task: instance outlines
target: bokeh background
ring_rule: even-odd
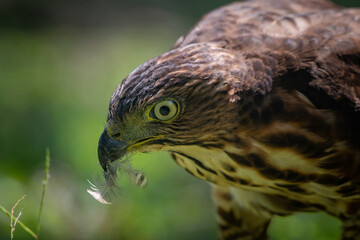
[[[94,200],[85,190],[90,187],[86,180],[102,173],[97,158],[97,142],[105,124],[108,102],[113,91],[120,82],[139,64],[168,50],[179,36],[184,34],[205,12],[232,1],[208,0],[157,0],[153,1],[139,0],[112,1],[108,0],[0,0],[0,204],[10,210],[17,200],[27,194],[15,212],[22,210],[21,220],[34,230],[40,201],[46,147],[50,147],[51,155],[50,178],[44,206],[40,239],[124,239],[136,240],[169,239],[217,239],[217,230],[209,187],[206,183],[192,177],[174,163],[166,152],[134,155],[134,166],[144,170],[150,184],[144,189],[140,189],[125,179],[121,184],[123,188],[121,197],[112,205],[103,205]],[[317,214],[299,214],[289,217],[276,217],[269,230],[271,239],[310,239],[325,240],[338,239],[340,234],[340,221],[321,213]],[[0,211],[0,239],[10,239],[10,219]],[[15,232],[15,239],[32,239],[19,225]],[[360,6],[359,0],[339,1],[339,4],[346,6]]]

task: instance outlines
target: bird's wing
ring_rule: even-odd
[[[311,24],[306,17],[306,13],[311,12],[340,8],[332,3],[325,0],[251,0],[253,1],[236,2],[214,10],[207,14],[186,34],[178,39],[173,48],[175,48],[187,45],[192,43],[226,41],[239,39],[239,37],[252,35],[267,34],[279,37],[288,37],[292,35],[297,35],[302,28],[305,28]],[[299,18],[295,20],[293,15],[301,15],[304,14],[304,19]]]
[[[248,71],[258,72],[252,76],[270,76],[272,80],[271,84],[283,84],[289,87],[300,88],[306,92],[308,89],[317,91],[334,102],[349,106],[356,111],[360,111],[360,9],[343,9],[329,2],[321,0],[303,0],[281,1],[273,0],[267,1],[255,0],[241,3],[234,3],[218,9],[203,17],[201,21],[187,34],[176,42],[175,48],[185,46],[193,43],[214,42],[219,43],[222,47],[239,54],[250,63]],[[268,77],[263,79],[255,79],[251,82],[268,81]],[[313,99],[320,104],[324,103],[323,99]],[[234,84],[234,86],[240,86],[235,91],[242,92],[241,86]],[[270,67],[271,73],[264,71]],[[296,73],[301,74],[302,82]],[[292,73],[291,79],[287,74]],[[253,86],[260,86],[263,84],[257,84]]]

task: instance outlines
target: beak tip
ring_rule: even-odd
[[[120,158],[125,154],[127,146],[127,144],[121,141],[115,140],[110,138],[107,133],[107,132],[106,128],[101,135],[99,140],[98,149],[98,156],[99,162],[104,171],[107,172],[109,163],[116,160]]]
[[[104,171],[106,172],[107,170],[108,161],[106,160],[104,151],[103,151],[101,146],[99,144],[98,151],[98,156],[99,162]]]

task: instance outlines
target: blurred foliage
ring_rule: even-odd
[[[150,1],[146,0],[82,0],[2,0],[0,3],[0,25],[7,26],[29,28],[49,27],[58,24],[80,25],[83,27],[97,25],[106,23],[107,25],[118,26],[122,23],[129,23],[146,24],[147,21],[141,21],[145,19],[153,19],[149,22],[154,24],[154,19],[158,18],[159,12],[161,16],[165,13],[171,15],[169,18],[176,16],[180,17],[185,24],[189,27],[200,18],[200,16],[222,5],[233,2],[230,0],[199,0],[195,1],[191,0],[154,0]],[[334,0],[333,2],[346,7],[360,6],[359,0]]]
[[[144,0],[128,1],[66,1],[62,0],[44,1],[9,1],[0,2],[0,110],[1,114],[0,121],[0,203],[9,209],[24,193],[28,197],[22,202],[23,212],[21,220],[34,229],[41,195],[41,180],[43,176],[45,148],[49,147],[52,153],[51,175],[45,200],[41,239],[217,239],[217,229],[208,184],[190,176],[173,162],[167,153],[139,154],[133,157],[135,166],[144,170],[149,180],[149,186],[142,190],[124,180],[122,197],[114,204],[110,206],[100,205],[85,191],[89,186],[86,180],[102,173],[97,160],[97,142],[105,124],[108,102],[115,87],[137,66],[148,59],[167,51],[180,35],[184,33],[203,13],[231,1],[196,1],[184,0],[174,1],[157,0],[150,3]],[[277,217],[271,226],[270,233],[273,239],[316,239],[323,240],[338,239],[340,232],[340,221],[323,214],[298,214],[293,217]],[[10,230],[8,217],[0,213],[0,239],[9,239]],[[19,226],[15,232],[15,239],[31,239]],[[360,5],[357,1],[342,1],[343,5],[353,6]]]

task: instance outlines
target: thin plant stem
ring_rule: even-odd
[[[14,236],[15,228],[18,221],[22,213],[22,208],[20,211],[18,217],[16,217],[15,219],[14,214],[15,209],[20,202],[21,201],[25,198],[26,195],[23,195],[15,204],[12,208],[11,211],[11,221],[10,225],[11,229],[11,240],[13,240]]]
[[[25,225],[22,221],[18,220],[17,223],[20,226],[27,232],[35,239],[38,239],[38,235],[33,232],[30,228]],[[1,211],[11,218],[11,213],[5,209],[1,204],[0,207],[0,211]]]
[[[13,235],[14,231],[13,227],[14,215],[13,216],[14,210],[14,206],[11,211],[10,220],[10,231],[11,231],[10,235],[11,233],[10,238],[11,240],[13,239]]]
[[[50,165],[50,151],[47,147],[46,151],[45,164],[44,174],[44,178],[42,184],[42,193],[40,205],[39,211],[37,224],[36,229],[37,236],[39,236],[40,232],[41,217],[44,203],[44,199],[47,186],[49,177],[50,177],[49,171]]]

